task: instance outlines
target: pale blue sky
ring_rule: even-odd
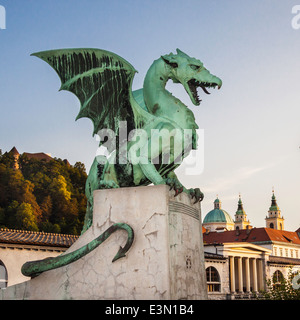
[[[129,0],[85,0],[0,0],[0,4],[6,7],[7,30],[0,30],[0,148],[7,152],[15,145],[20,152],[47,152],[56,157],[67,158],[73,164],[77,161],[83,161],[89,169],[97,148],[97,142],[92,136],[92,125],[89,119],[74,120],[80,108],[77,98],[69,92],[58,92],[60,82],[55,72],[48,65],[29,54],[39,51],[58,48],[77,47],[94,47],[114,52],[129,61],[140,72],[135,76],[134,89],[142,87],[144,77],[153,60],[178,48],[195,57],[199,58],[212,73],[222,78],[224,85],[221,91],[213,91],[211,96],[202,96],[203,101],[200,107],[193,106],[187,95],[179,85],[169,85],[170,90],[193,110],[200,128],[205,130],[205,169],[201,176],[185,176],[182,169],[179,174],[186,187],[200,187],[206,195],[203,205],[203,216],[211,209],[217,194],[223,203],[223,208],[233,216],[236,211],[239,191],[241,192],[245,209],[252,224],[257,227],[265,226],[265,217],[270,206],[272,186],[274,186],[279,205],[284,216],[287,230],[296,230],[300,224],[299,184],[300,178],[300,125],[300,30],[294,30],[291,25],[293,7],[298,1],[266,0]]]

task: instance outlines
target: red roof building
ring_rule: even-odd
[[[289,231],[267,228],[261,227],[263,228],[257,228],[237,230],[228,231],[220,232],[204,232],[203,237],[204,244],[208,244],[234,242],[248,242],[258,244],[262,244],[278,242],[289,244],[295,244],[300,245],[299,233]]]
[[[31,159],[35,159],[40,161],[44,160],[44,161],[48,162],[54,159],[49,155],[44,153],[24,153],[24,154],[29,160]]]

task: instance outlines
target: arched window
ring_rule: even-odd
[[[273,284],[274,288],[279,288],[283,282],[284,278],[284,277],[281,271],[278,270],[274,272],[273,277]]]
[[[274,229],[274,224],[272,223],[270,223],[270,228]]]
[[[0,263],[0,289],[2,288],[6,288],[7,286],[7,279],[8,281],[7,271],[5,266],[2,262],[1,260]]]
[[[221,287],[220,278],[218,271],[213,267],[208,267],[206,270],[207,284],[208,288],[208,292],[219,292],[221,291]]]

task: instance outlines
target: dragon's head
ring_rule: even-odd
[[[201,61],[191,57],[181,51],[182,50],[177,49],[177,54],[176,55],[172,53],[161,57],[164,61],[170,70],[169,73],[169,78],[175,83],[181,83],[189,95],[194,105],[200,105],[201,101],[198,95],[197,88],[201,87],[206,94],[210,94],[206,88],[216,88],[220,89],[222,85],[222,81],[217,77],[211,74],[203,65]]]

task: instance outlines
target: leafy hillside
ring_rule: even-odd
[[[18,169],[15,168],[16,157],[10,153],[0,154],[0,228],[6,228],[24,230],[71,234],[79,235],[82,229],[86,207],[85,184],[87,176],[84,164],[78,162],[73,166],[60,159],[52,159],[49,161],[33,159],[29,159],[26,154],[20,155],[18,161]]]

